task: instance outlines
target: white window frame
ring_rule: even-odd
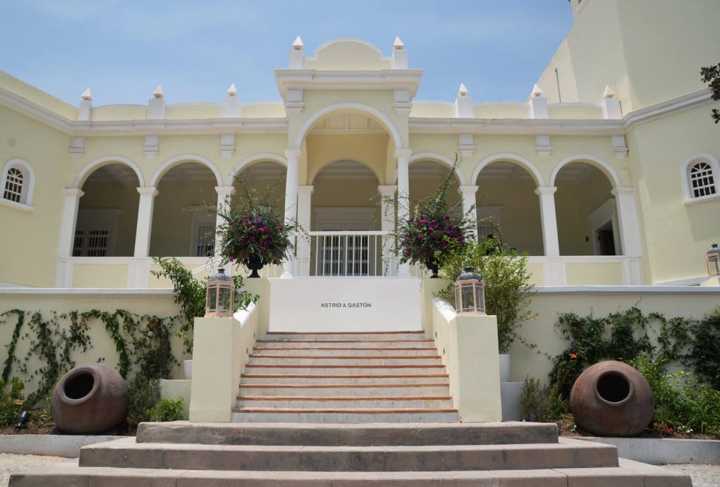
[[[700,154],[686,161],[681,167],[681,179],[683,186],[683,192],[685,200],[685,204],[691,204],[711,200],[720,199],[720,164],[716,158],[708,154]],[[707,163],[711,168],[714,181],[715,190],[715,194],[697,197],[694,196],[690,178],[690,170],[692,166],[700,162]]]
[[[32,200],[34,191],[35,179],[31,166],[25,161],[21,159],[11,159],[5,163],[0,178],[0,203],[7,205],[27,209],[32,208]],[[20,202],[15,202],[11,200],[5,199],[4,194],[8,174],[11,169],[17,169],[22,173],[23,179]]]
[[[199,211],[195,211],[192,216],[191,233],[189,253],[189,256],[194,257],[209,257],[207,256],[197,256],[197,248],[200,242],[200,228],[203,226],[212,224],[217,232],[217,215],[211,212]],[[216,252],[214,247],[215,243],[213,243],[213,252]],[[212,237],[216,237],[214,233]]]
[[[75,228],[73,234],[73,245],[72,252],[74,257],[98,258],[111,257],[115,255],[119,222],[122,211],[118,209],[79,209]],[[84,255],[87,251],[87,237],[83,238],[83,243],[81,247],[81,256],[74,256],[75,242],[75,237],[78,231],[89,232],[98,230],[107,230],[109,234],[106,250],[106,256],[90,256]]]

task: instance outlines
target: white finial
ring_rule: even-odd
[[[615,98],[616,94],[614,90],[608,85],[609,86],[606,86],[604,91],[603,94],[603,98],[609,99],[610,98]]]
[[[466,86],[461,81],[458,91],[458,95],[462,97],[467,96],[468,94],[468,90]]]
[[[92,93],[90,88],[88,87],[83,91],[81,95],[81,99],[87,101],[91,101],[92,99]]]
[[[399,37],[400,36],[396,36],[394,40],[393,45],[394,49],[400,50],[404,49],[405,46],[403,42]]]
[[[292,45],[293,49],[297,50],[301,50],[304,48],[304,44],[303,41],[300,36],[297,36]]]
[[[164,97],[164,93],[163,88],[161,84],[158,84],[152,94],[154,98],[162,98]]]
[[[227,95],[233,97],[237,95],[237,91],[236,87],[234,83],[233,83],[228,87],[227,91]]]
[[[531,93],[532,97],[536,98],[544,96],[544,93],[542,89],[536,84],[535,84]]]

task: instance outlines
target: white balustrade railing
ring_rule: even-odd
[[[376,231],[313,231],[308,234],[309,238],[300,245],[300,267],[305,269],[304,274],[312,276],[331,276],[354,277],[381,276],[396,275],[395,257],[393,253],[393,236],[390,232]]]

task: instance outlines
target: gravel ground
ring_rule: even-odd
[[[57,463],[77,464],[78,459],[71,459],[56,457],[7,454],[0,454],[0,487],[7,487],[8,480],[11,473],[15,472],[28,471],[40,465],[45,465]],[[707,466],[701,465],[673,465],[671,466],[664,466],[665,469],[687,473],[693,478],[693,487],[716,487],[720,486],[720,465]]]

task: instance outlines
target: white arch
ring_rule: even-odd
[[[138,165],[128,158],[121,156],[106,156],[101,158],[97,159],[86,165],[76,177],[73,183],[72,187],[79,189],[81,189],[89,176],[95,171],[106,165],[115,164],[121,164],[128,167],[134,171],[138,179],[138,183],[140,187],[144,187],[144,177]]]
[[[212,171],[216,179],[217,186],[224,186],[224,181],[221,173],[210,160],[198,155],[190,154],[185,154],[173,157],[163,163],[153,176],[150,183],[152,187],[156,187],[162,178],[169,170],[178,165],[185,163],[198,163],[203,165]]]
[[[420,152],[412,155],[409,161],[409,164],[416,162],[429,160],[430,161],[438,162],[452,169],[460,185],[464,185],[467,184],[464,177],[457,169],[453,160],[446,156],[441,154],[430,152]]]
[[[351,102],[334,103],[326,107],[312,115],[305,123],[295,139],[293,147],[297,148],[301,147],[303,141],[309,131],[316,122],[324,116],[335,111],[348,110],[353,110],[368,113],[380,121],[390,133],[393,139],[396,149],[403,148],[405,145],[398,129],[388,116],[375,108],[363,104]]]
[[[34,191],[35,181],[35,176],[31,166],[28,162],[22,159],[11,159],[5,163],[0,178],[0,191],[4,192],[5,188],[8,171],[13,168],[19,169],[23,174],[26,179],[23,183],[21,200],[20,203],[28,206],[32,206],[32,199]]]
[[[256,153],[243,159],[237,163],[229,174],[229,183],[232,184],[236,176],[245,169],[257,163],[268,161],[271,161],[287,167],[287,160],[282,156],[278,154],[269,152],[262,152],[260,153]]]
[[[496,162],[507,162],[514,163],[522,167],[528,171],[536,182],[537,186],[544,186],[544,180],[539,170],[527,159],[517,154],[511,153],[500,153],[489,156],[482,160],[477,164],[472,176],[471,183],[475,184],[481,172],[489,165]]]
[[[378,170],[365,162],[356,159],[348,158],[343,158],[341,159],[333,160],[325,163],[316,170],[308,179],[310,184],[314,184],[315,180],[321,172],[336,163],[343,162],[352,162],[358,164],[366,169],[375,176],[375,177],[380,185],[382,180],[382,174],[379,173]]]
[[[695,197],[692,193],[692,189],[690,185],[689,173],[691,166],[699,162],[705,162],[709,164],[712,170],[716,190],[716,194],[720,194],[720,164],[716,158],[709,154],[698,154],[684,162],[681,166],[681,179],[683,186],[683,193],[685,196],[686,200],[697,200],[709,197]]]
[[[616,189],[622,186],[618,174],[610,164],[592,155],[578,155],[566,159],[560,162],[554,169],[550,181],[551,185],[555,185],[557,177],[563,167],[571,163],[588,163],[603,172],[610,181],[612,188]]]

